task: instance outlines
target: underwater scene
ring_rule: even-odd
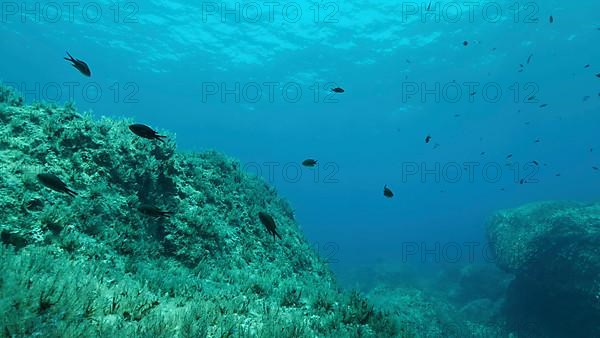
[[[549,1],[234,0],[146,0],[0,1],[0,275],[0,337],[383,337],[550,337],[600,337],[600,8],[600,1]]]

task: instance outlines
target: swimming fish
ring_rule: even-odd
[[[551,23],[551,25],[554,21],[554,19],[552,15],[549,17],[549,23]]]
[[[598,167],[594,166],[592,166],[592,169],[596,170],[600,170]]]
[[[307,159],[303,161],[302,164],[303,165],[307,167],[313,167],[317,164],[317,160],[311,159]]]
[[[392,198],[394,195],[392,191],[386,186],[388,185],[384,185],[384,189],[383,193],[385,197],[390,198]]]
[[[538,107],[543,108],[549,105],[547,104],[542,104]]]
[[[526,63],[529,64],[533,55],[534,54],[530,54],[528,58]]]
[[[276,235],[279,239],[282,239],[280,235],[278,233],[276,229],[276,224],[274,220],[270,215],[262,211],[258,213],[259,218],[261,222],[266,228],[269,233],[272,234],[274,239]]]
[[[427,135],[425,139],[425,143],[429,143],[432,138],[431,136]]]
[[[73,197],[78,195],[76,192],[68,188],[66,184],[55,175],[48,173],[42,173],[37,175],[38,180],[45,186],[55,191],[65,193]]]
[[[468,41],[465,40],[463,43],[463,46],[467,46],[468,45]]]
[[[84,61],[77,59],[73,58],[68,52],[66,52],[69,57],[70,58],[63,58],[66,60],[72,62],[72,66],[76,68],[78,70],[84,75],[88,77],[92,76],[91,75],[91,71],[89,67]]]
[[[339,93],[344,93],[345,91],[345,90],[339,87],[338,87],[331,89],[332,92]]]
[[[143,205],[139,207],[139,211],[144,214],[153,217],[169,217],[174,214],[173,213],[173,212],[164,211],[154,206],[148,205]]]
[[[156,131],[145,125],[141,124],[133,124],[129,126],[129,128],[133,133],[143,138],[150,139],[156,139],[162,142],[165,142],[161,139],[166,137],[167,136],[159,135],[158,135]]]
[[[506,159],[508,159],[512,157],[514,155],[510,154],[506,156]]]

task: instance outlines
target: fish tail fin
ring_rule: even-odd
[[[163,138],[167,138],[167,136],[161,135],[155,135],[155,138],[160,141],[164,143],[165,141],[164,142]]]
[[[67,50],[66,53],[69,57],[70,58],[66,58],[66,57],[63,59],[70,61],[75,61],[75,60],[70,54]]]
[[[275,230],[273,232],[274,236],[274,240],[276,235],[281,241],[282,239],[282,238],[279,233]]]
[[[65,191],[69,196],[74,197],[78,195],[78,193],[68,188],[65,188]]]

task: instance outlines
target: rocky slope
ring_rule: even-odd
[[[0,330],[4,336],[79,336],[226,337],[251,336],[268,337],[363,336],[384,337],[397,335],[398,329],[387,315],[378,311],[357,293],[340,293],[325,263],[315,254],[298,229],[291,207],[260,179],[244,174],[236,161],[214,152],[188,154],[176,152],[174,135],[169,135],[165,143],[136,136],[127,128],[132,121],[97,120],[77,112],[73,106],[24,105],[23,101],[6,87],[0,87],[0,205],[0,257]],[[36,176],[41,173],[53,173],[78,195],[73,197],[42,185]],[[258,218],[258,211],[268,212],[276,221],[282,240],[272,238]],[[173,213],[170,217],[160,217],[148,212],[148,206]]]

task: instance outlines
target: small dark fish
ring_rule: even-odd
[[[455,114],[454,117],[457,117],[455,118],[462,116],[459,114]]]
[[[521,184],[527,183],[525,179],[521,179],[520,181],[520,185]]]
[[[542,104],[538,107],[543,108],[549,105],[547,104]]]
[[[385,197],[390,198],[392,198],[394,195],[392,191],[386,186],[388,185],[384,185],[384,189],[383,193]]]
[[[276,235],[279,239],[282,239],[280,235],[278,233],[276,229],[277,228],[276,224],[274,220],[270,215],[262,211],[258,213],[259,218],[261,222],[266,228],[269,233],[272,234],[274,239]]]
[[[311,159],[307,159],[303,161],[302,164],[303,165],[307,167],[313,167],[317,164],[317,160]]]
[[[465,40],[463,43],[463,46],[467,46],[468,45],[468,41]]]
[[[68,194],[69,196],[73,197],[78,195],[76,192],[68,188],[66,184],[55,175],[48,173],[42,173],[37,175],[37,177],[41,184],[55,191]]]
[[[522,68],[525,66],[522,64],[518,65]]]
[[[474,92],[470,93],[470,96],[472,96],[476,95],[477,92]]]
[[[164,211],[154,206],[148,205],[143,205],[139,207],[139,211],[145,215],[158,218],[159,217],[169,217],[173,215],[173,212]]]
[[[161,139],[166,137],[167,136],[158,135],[156,131],[145,125],[141,124],[133,124],[129,126],[129,128],[133,133],[143,138],[150,139],[156,139],[162,142],[165,142]]]
[[[535,98],[535,96],[530,96],[528,99],[528,101],[534,100]]]
[[[425,143],[429,143],[432,138],[431,136],[427,135],[425,139]]]
[[[519,73],[524,71],[522,70],[524,69],[519,69],[518,71]]]
[[[554,175],[557,177],[560,177],[561,175],[562,174],[558,173]]]
[[[430,1],[427,8],[427,11],[429,11],[431,6],[431,1]]]
[[[551,25],[554,21],[554,19],[552,15],[549,17],[549,23],[551,23]]]
[[[540,139],[537,139],[533,142],[536,143],[540,143],[541,142]]]
[[[600,73],[598,73],[597,72],[596,77],[600,78]]]
[[[530,123],[531,122],[527,121],[523,124],[528,125],[530,125]]]
[[[587,68],[591,67],[590,66],[590,64],[586,64],[585,66],[584,64],[584,69]]]
[[[592,166],[592,169],[596,170],[600,170],[598,167],[594,166]]]
[[[487,152],[483,151],[479,154],[481,155],[485,155],[486,153]]]
[[[339,93],[344,93],[345,91],[345,90],[339,87],[338,87],[331,89],[332,92]]]
[[[532,163],[537,166],[539,165],[539,162],[538,162],[534,160],[533,159]]]
[[[68,52],[66,52],[69,57],[70,58],[63,58],[66,60],[72,62],[72,66],[76,68],[78,70],[84,75],[88,77],[92,76],[91,75],[91,71],[87,64],[83,61],[78,59],[73,58]]]
[[[495,51],[498,49],[495,47],[491,49],[491,51]]]
[[[513,155],[514,154],[510,154],[506,156],[506,159],[508,159],[512,157]]]
[[[530,54],[526,62],[528,64],[529,64],[533,55],[534,54]]]

